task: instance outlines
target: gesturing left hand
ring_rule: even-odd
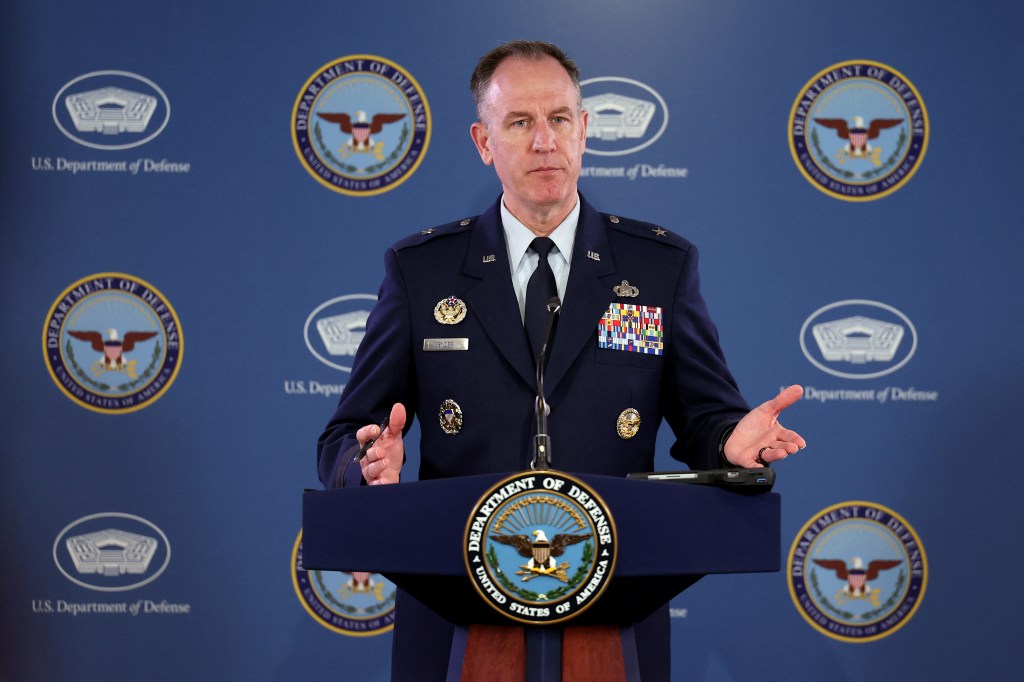
[[[777,396],[755,408],[741,419],[726,442],[724,452],[726,459],[733,465],[748,468],[760,467],[785,458],[806,446],[806,441],[797,432],[784,428],[778,421],[779,413],[800,399],[804,389],[798,385],[793,385],[781,391]]]

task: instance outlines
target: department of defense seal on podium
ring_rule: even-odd
[[[607,587],[615,566],[617,542],[614,520],[601,498],[584,482],[561,472],[547,470],[518,473],[500,481],[484,493],[470,514],[464,538],[466,566],[472,583],[486,602],[512,620],[530,624],[553,624],[574,618],[592,605]]]

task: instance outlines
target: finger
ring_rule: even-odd
[[[386,460],[379,458],[375,446],[368,450],[367,455],[364,459],[367,463],[363,470],[364,476],[369,483],[381,477],[387,466]]]
[[[374,463],[368,451],[366,455],[359,461],[360,466],[364,479],[370,481],[373,477],[373,465]]]
[[[389,420],[389,431],[392,431],[396,434],[401,434],[406,423],[407,415],[404,405],[400,403],[395,403],[392,408]]]
[[[356,438],[361,448],[368,441],[379,435],[379,427],[375,424],[370,424],[359,429],[356,433]]]
[[[777,462],[786,458],[790,455],[795,453],[800,449],[793,443],[788,443],[776,442],[771,445],[760,447],[754,458],[755,466],[766,466],[772,463]]]
[[[790,441],[780,441],[772,445],[770,452],[776,454],[778,459],[782,459],[789,455],[797,453],[802,448],[798,443]]]
[[[776,415],[796,402],[801,398],[804,392],[802,386],[798,385],[792,385],[781,391],[778,395],[768,402],[772,410]]]
[[[806,440],[796,432],[788,429],[780,429],[775,435],[775,440],[781,443],[786,443],[793,444],[798,449],[802,449],[806,447]]]

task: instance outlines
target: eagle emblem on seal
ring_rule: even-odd
[[[522,581],[526,582],[533,578],[540,576],[554,577],[563,582],[568,582],[567,570],[571,565],[567,562],[557,563],[556,558],[562,556],[568,546],[579,543],[592,537],[592,533],[580,534],[556,534],[549,540],[543,530],[537,529],[532,532],[533,540],[525,534],[505,535],[490,535],[491,539],[499,543],[509,545],[515,548],[521,556],[529,558],[528,562],[520,567],[516,574],[522,576]]]

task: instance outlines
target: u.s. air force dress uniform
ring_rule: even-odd
[[[684,239],[655,225],[599,213],[582,198],[569,275],[544,378],[555,467],[561,471],[619,476],[652,469],[658,427],[664,417],[677,437],[670,454],[696,470],[723,466],[719,447],[724,433],[749,410],[728,369],[700,291],[696,248]],[[481,216],[426,230],[395,245],[386,252],[386,274],[340,403],[318,443],[318,473],[326,487],[360,485],[362,472],[352,456],[359,447],[354,433],[364,425],[381,421],[397,401],[420,421],[420,479],[520,471],[528,468],[535,417],[535,367],[512,282],[498,202]],[[392,673],[395,679],[430,679],[430,651],[443,680],[452,630],[423,607],[399,594]],[[667,609],[651,632],[637,636],[641,670],[667,668]],[[700,523],[693,519],[669,519],[675,523]]]

